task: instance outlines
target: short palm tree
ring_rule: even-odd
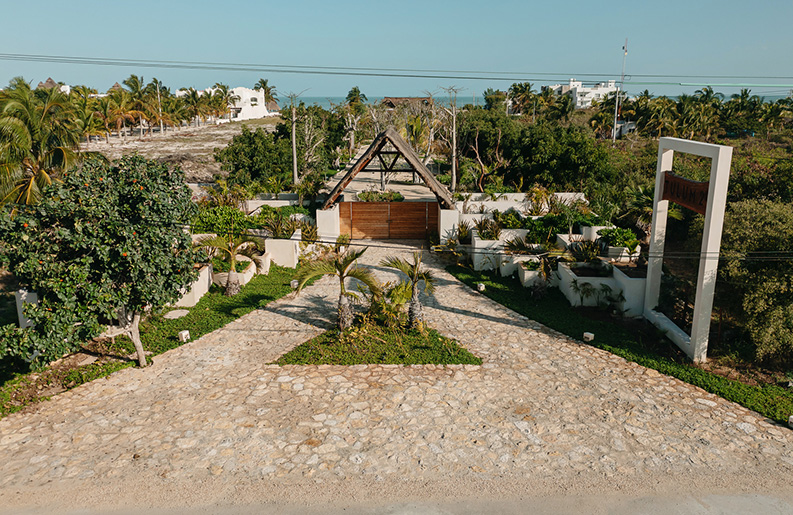
[[[230,234],[226,235],[222,235],[205,237],[195,243],[195,247],[219,251],[227,258],[230,264],[230,268],[224,294],[227,296],[232,296],[237,294],[241,291],[241,287],[239,275],[236,270],[237,256],[241,255],[253,258],[262,253],[264,249],[264,240],[260,238],[243,235]]]
[[[409,306],[408,319],[408,324],[411,329],[422,329],[424,323],[422,307],[419,296],[419,282],[424,281],[424,291],[428,294],[433,294],[435,285],[435,279],[429,270],[422,270],[421,263],[421,253],[417,251],[413,253],[413,259],[412,263],[405,259],[394,257],[388,258],[381,261],[381,266],[397,269],[406,275],[411,289],[411,298]]]
[[[309,263],[300,270],[296,277],[298,281],[298,294],[310,279],[326,275],[333,275],[339,278],[340,288],[340,294],[338,302],[338,328],[343,331],[352,326],[353,318],[351,301],[356,301],[359,295],[346,289],[345,282],[348,278],[357,279],[373,293],[380,294],[381,287],[371,270],[358,266],[356,261],[366,250],[365,248],[357,251],[349,250],[344,253],[333,253],[328,257],[322,258]]]

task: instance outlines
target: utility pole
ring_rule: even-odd
[[[625,68],[627,53],[627,45],[628,39],[626,38],[624,47],[623,48],[624,53],[623,56],[622,70],[620,84],[617,88],[615,101],[615,105],[614,124],[612,134],[612,141],[614,144],[616,140],[617,124],[619,110],[620,98],[620,91],[624,86],[624,82]]]

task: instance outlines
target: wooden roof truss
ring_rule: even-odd
[[[361,170],[365,170],[367,166],[376,156],[382,166],[382,173],[393,171],[398,160],[402,157],[410,168],[404,171],[412,171],[418,174],[437,199],[444,209],[455,209],[451,194],[445,186],[441,184],[421,161],[409,145],[404,140],[393,127],[390,127],[377,136],[370,146],[348,172],[332,190],[321,209],[327,209],[335,203],[343,191]],[[385,147],[389,144],[389,148]]]

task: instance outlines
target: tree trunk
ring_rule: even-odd
[[[351,305],[350,307],[349,298],[342,292],[340,295],[338,305],[338,320],[339,328],[342,332],[352,326],[353,315]]]
[[[409,307],[408,316],[409,327],[412,329],[417,329],[421,330],[423,327],[423,314],[421,302],[420,302],[418,285],[414,284],[412,288],[412,293]]]
[[[229,296],[233,296],[241,292],[241,286],[239,274],[236,272],[235,267],[236,266],[233,262],[232,268],[229,272],[226,287],[223,295]]]
[[[147,365],[145,354],[140,337],[139,329],[140,315],[139,313],[135,313],[132,319],[132,321],[129,327],[129,335],[134,345],[137,352],[139,367],[146,367]]]

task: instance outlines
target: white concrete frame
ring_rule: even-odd
[[[695,362],[704,362],[707,358],[707,350],[712,309],[717,272],[732,154],[732,147],[698,142],[675,138],[661,137],[659,143],[654,204],[648,265],[647,286],[645,293],[644,317],[666,332],[669,338],[673,341]],[[676,151],[711,158],[711,169],[707,205],[700,258],[692,330],[692,334],[688,335],[662,314],[654,310],[659,299],[669,200],[661,200],[663,185],[663,171],[672,171],[673,158]]]

